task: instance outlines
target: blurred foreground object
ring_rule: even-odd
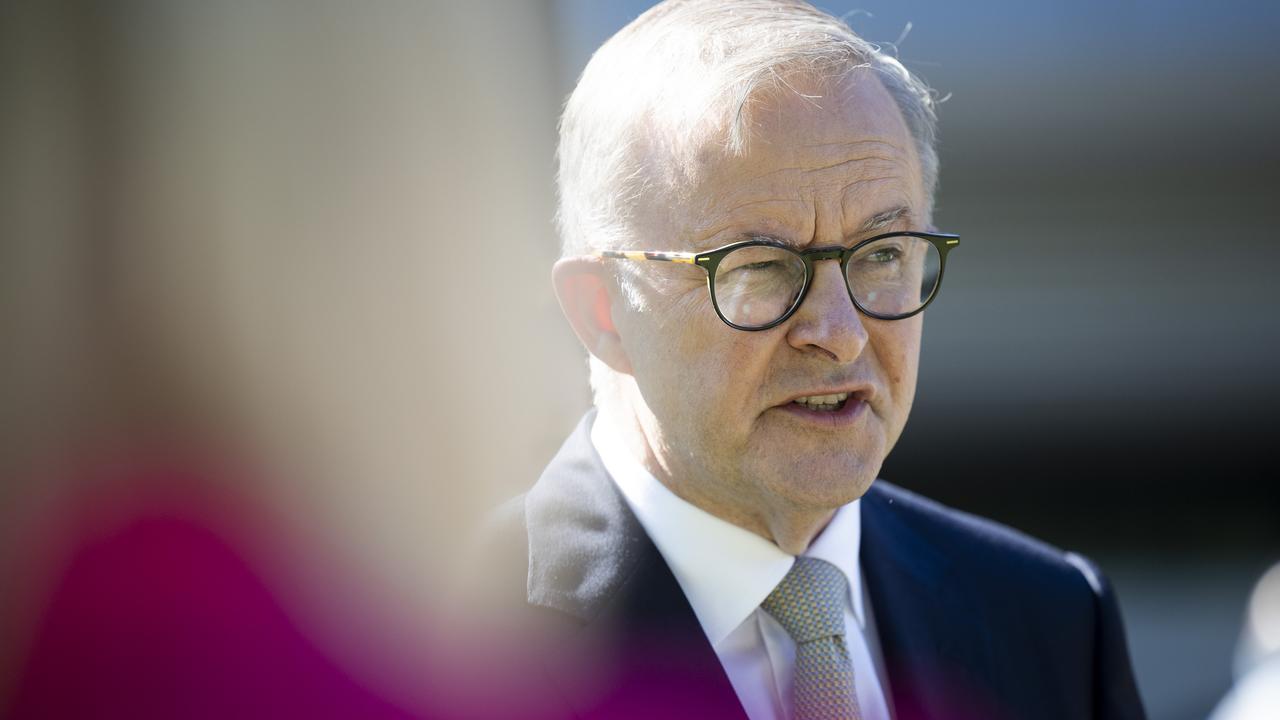
[[[1265,572],[1258,581],[1250,597],[1236,661],[1235,673],[1236,683],[1211,716],[1211,720],[1272,720],[1280,715],[1280,562]]]
[[[302,717],[408,718],[411,714],[370,690],[305,637],[244,555],[280,550],[277,538],[266,537],[273,525],[199,478],[169,469],[98,479],[100,490],[80,494],[77,506],[46,515],[46,525],[23,539],[25,548],[37,548],[47,539],[75,545],[48,594],[6,718],[22,719],[114,716],[139,718]],[[354,602],[351,610],[369,614],[377,608],[365,601]],[[355,579],[351,573],[334,574],[336,583]],[[145,505],[128,506],[145,496]]]
[[[110,4],[20,1],[0,6],[0,338],[0,709],[15,697],[29,717],[153,707],[193,711],[221,686],[230,705],[207,705],[209,714],[394,714],[404,707],[429,716],[440,700],[423,681],[419,642],[429,643],[460,538],[513,477],[530,477],[545,457],[543,436],[584,401],[567,390],[575,359],[547,341],[561,331],[544,273],[525,272],[554,258],[549,173],[555,114],[548,8],[523,4],[282,2],[240,3],[129,1]],[[470,250],[500,249],[480,286],[470,268]],[[503,52],[474,52],[479,41]]]

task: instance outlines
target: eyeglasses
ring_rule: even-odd
[[[813,284],[814,262],[839,259],[850,297],[856,308],[867,316],[884,320],[904,319],[920,313],[938,295],[948,251],[959,244],[959,235],[908,231],[899,231],[871,237],[851,247],[823,247],[799,251],[771,239],[759,238],[731,244],[705,253],[602,250],[595,253],[597,257],[638,261],[650,260],[696,265],[707,272],[709,293],[718,316],[729,326],[746,331],[766,330],[784,322],[798,309]]]

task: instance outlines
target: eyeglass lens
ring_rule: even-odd
[[[919,310],[934,293],[939,279],[941,259],[937,248],[929,241],[914,236],[891,236],[860,247],[849,260],[847,270],[849,288],[857,302],[866,312],[885,317],[905,316]],[[713,281],[716,304],[724,318],[735,325],[749,328],[769,325],[785,315],[794,305],[804,286],[805,268],[800,255],[787,249],[769,246],[746,246],[727,254],[717,267]]]

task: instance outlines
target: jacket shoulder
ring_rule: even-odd
[[[889,515],[891,521],[909,528],[950,567],[1002,589],[1051,595],[1081,603],[1093,603],[1093,596],[1109,592],[1105,578],[1092,561],[1075,553],[1066,551],[1001,523],[953,508],[879,479],[870,491],[872,511]]]
[[[459,574],[457,593],[468,610],[484,612],[506,612],[523,607],[526,594],[528,567],[528,541],[525,516],[525,493],[506,500],[486,513],[465,540]]]
[[[974,601],[971,606],[983,619],[984,627],[1004,629],[985,633],[991,653],[1010,693],[1026,685],[1026,658],[1034,658],[1040,680],[1038,696],[1026,698],[1028,710],[1047,696],[1066,698],[1087,697],[1090,716],[1108,720],[1139,720],[1145,716],[1133,676],[1119,605],[1105,575],[1088,559],[1033,538],[1008,526],[945,506],[879,479],[868,494],[863,523],[876,525],[883,535],[891,534],[897,546],[864,549],[888,554],[905,565],[920,561],[944,573]],[[1041,649],[1053,648],[1047,656]]]

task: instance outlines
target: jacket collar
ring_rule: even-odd
[[[586,718],[647,717],[746,719],[736,694],[671,571],[610,479],[589,438],[595,411],[584,417],[526,497],[525,515],[529,543],[528,604],[561,612],[577,622],[560,640],[559,650],[570,662],[549,662],[547,668],[576,715]]]
[[[985,717],[982,713],[971,715],[969,710],[990,709],[984,697],[992,675],[991,650],[987,633],[992,626],[982,612],[983,603],[973,596],[973,577],[964,577],[947,556],[924,534],[920,523],[921,503],[932,504],[879,479],[864,497],[862,562],[897,717],[903,719]]]
[[[593,409],[583,418],[527,495],[525,509],[529,544],[528,603],[560,611],[584,621],[593,620],[643,562],[651,561],[656,551],[616,487],[608,480],[604,466],[590,441],[590,429],[596,413]]]

